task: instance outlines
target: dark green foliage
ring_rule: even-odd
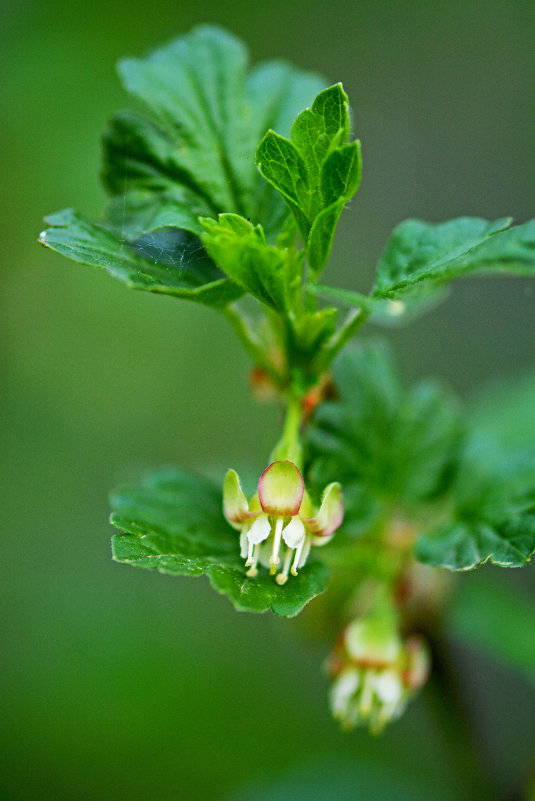
[[[338,399],[319,408],[309,435],[311,471],[315,483],[330,481],[335,474],[342,483],[348,508],[345,529],[361,529],[363,510],[375,510],[376,514],[385,513],[388,509],[402,507],[408,510],[426,500],[431,500],[442,492],[448,483],[461,433],[458,403],[448,388],[438,381],[423,381],[405,390],[389,354],[384,348],[366,345],[340,357],[335,364],[334,377]],[[369,524],[365,514],[364,523]]]
[[[195,576],[206,574],[215,590],[227,596],[239,611],[264,612],[270,609],[278,615],[292,618],[314,597],[324,591],[327,581],[327,568],[319,562],[310,562],[282,588],[265,571],[256,579],[247,579],[239,550],[239,534],[231,528],[223,516],[221,491],[206,479],[178,470],[168,469],[156,472],[147,477],[141,487],[125,487],[114,492],[111,497],[112,513],[111,522],[124,533],[115,535],[112,542],[113,558],[119,562],[174,575]]]

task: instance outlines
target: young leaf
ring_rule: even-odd
[[[350,123],[348,99],[340,83],[319,93],[311,107],[300,113],[292,124],[291,141],[269,130],[257,147],[256,160],[260,171],[269,183],[281,194],[294,216],[305,247],[307,258],[313,275],[317,276],[328,259],[337,222],[344,207],[358,189],[361,171],[360,143],[356,141],[348,144]]]
[[[281,617],[294,617],[314,597],[324,591],[328,578],[326,566],[318,562],[310,562],[282,588],[267,574],[251,579],[247,578],[239,552],[239,538],[223,517],[221,493],[211,482],[180,470],[166,469],[149,475],[141,487],[119,489],[111,495],[112,512],[111,522],[123,532],[112,537],[113,558],[119,562],[174,575],[199,576],[205,574],[216,591],[227,596],[239,611],[264,612],[270,609]]]
[[[222,29],[212,26],[201,26],[140,59],[127,59],[119,65],[120,75],[127,90],[141,102],[142,112],[121,112],[112,119],[104,139],[104,182],[111,197],[103,227],[114,233],[122,244],[125,239],[130,243],[160,228],[172,228],[198,235],[203,231],[197,218],[235,212],[262,224],[268,237],[275,238],[289,213],[282,199],[260,176],[254,162],[255,149],[260,138],[270,126],[286,134],[294,115],[313,98],[325,83],[319,76],[306,73],[281,62],[266,62],[247,72],[247,54],[242,43]],[[60,252],[77,260],[80,251],[77,230],[68,226],[62,233]],[[185,236],[184,254],[177,247],[176,262],[191,265],[198,258],[207,261],[203,248],[190,248],[191,237]],[[100,250],[102,235],[99,231],[90,250]],[[120,258],[116,271],[123,272],[123,262]]]
[[[247,54],[242,42],[221,29],[213,26],[200,26],[187,35],[174,40],[142,59],[128,59],[120,63],[119,70],[126,89],[141,100],[150,117],[146,119],[136,114],[119,115],[113,120],[105,142],[105,179],[112,193],[123,194],[125,178],[131,188],[150,188],[156,191],[179,185],[189,188],[206,208],[200,214],[213,216],[222,212],[236,213],[265,224],[265,228],[271,235],[283,219],[282,206],[274,191],[268,193],[255,168],[254,152],[259,139],[268,127],[285,127],[288,115],[295,114],[314,94],[323,83],[321,78],[307,74],[289,65],[273,62],[259,65],[247,75]]]
[[[216,264],[242,289],[249,292],[263,303],[280,311],[286,311],[292,308],[291,295],[299,291],[302,268],[302,255],[293,249],[281,248],[267,244],[262,226],[254,226],[242,217],[231,214],[221,214],[217,221],[207,218],[200,218],[204,229],[201,239],[207,251]]]
[[[384,349],[367,345],[341,356],[334,364],[334,381],[339,396],[335,401],[325,403],[318,409],[309,433],[311,472],[314,482],[339,480],[344,488],[347,510],[344,529],[359,531],[362,521],[368,526],[372,508],[377,510],[383,505],[412,506],[434,497],[445,489],[461,432],[458,406],[450,391],[438,382],[423,381],[405,391],[390,357]]]
[[[235,300],[243,294],[243,290],[227,278],[204,254],[204,258],[197,254],[201,247],[199,241],[184,231],[174,228],[150,234],[133,241],[122,241],[113,230],[103,224],[93,223],[68,209],[50,216],[46,220],[51,227],[41,234],[40,243],[80,263],[102,267],[111,275],[127,284],[130,288],[165,294],[219,308]],[[189,250],[196,254],[189,262],[186,256]]]
[[[381,258],[373,291],[374,297],[395,298],[408,289],[422,285],[434,287],[462,275],[485,272],[496,272],[518,275],[535,276],[535,220],[509,229],[510,218],[504,218],[491,222],[478,218],[463,217],[438,224],[431,224],[415,220],[408,220],[400,224],[394,231]]]
[[[434,530],[422,534],[416,545],[416,555],[420,561],[433,566],[439,566],[454,570],[470,570],[488,561],[502,567],[518,567],[526,564],[535,550],[535,452],[527,450],[509,452],[502,449],[495,442],[473,436],[468,442],[462,455],[454,483],[451,520]]]

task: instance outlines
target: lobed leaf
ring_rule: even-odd
[[[309,433],[310,468],[313,482],[318,485],[338,479],[342,484],[348,508],[344,526],[347,531],[369,525],[375,513],[391,505],[412,507],[441,493],[447,486],[461,433],[458,404],[448,389],[436,381],[423,381],[405,391],[389,354],[385,349],[368,345],[342,355],[334,364],[334,380],[338,395],[336,400],[325,403],[318,409]]]
[[[247,578],[242,560],[239,555],[239,534],[229,526],[222,513],[222,502],[220,490],[207,480],[180,470],[166,469],[154,473],[147,477],[141,487],[124,487],[111,494],[112,511],[111,522],[123,532],[112,537],[112,552],[115,561],[174,575],[197,576],[205,574],[216,591],[227,596],[238,610],[254,612],[272,611],[281,617],[294,617],[314,597],[324,591],[328,576],[327,569],[322,563],[312,562],[303,568],[298,575],[281,588],[268,574],[262,574],[254,579]]]
[[[50,227],[40,235],[40,242],[47,247],[80,263],[102,267],[109,274],[127,284],[130,288],[165,294],[219,308],[235,300],[243,294],[243,290],[227,278],[208,258],[199,241],[186,232],[173,228],[166,231],[144,236],[132,241],[123,241],[114,230],[104,224],[90,222],[71,209],[66,209],[47,218]],[[190,261],[186,255],[189,251],[193,255]]]
[[[348,143],[350,125],[348,99],[340,83],[319,93],[311,107],[301,112],[293,122],[290,141],[270,130],[261,141],[256,152],[256,161],[260,171],[269,183],[281,194],[295,218],[313,276],[317,276],[328,259],[338,219],[345,205],[357,191],[360,180],[361,168],[360,142]]]
[[[467,444],[461,457],[452,491],[451,521],[421,535],[416,545],[416,555],[423,563],[460,571],[470,570],[488,561],[502,567],[519,567],[527,564],[535,550],[535,452],[525,449],[510,451],[500,448],[496,442],[474,436]]]
[[[111,198],[102,226],[92,228],[96,240],[90,246],[88,229],[85,233],[85,253],[101,251],[106,238],[106,265],[113,274],[125,274],[125,260],[109,238],[112,234],[127,248],[142,237],[166,227],[198,236],[203,232],[198,217],[215,217],[220,213],[236,213],[262,224],[268,238],[276,236],[289,213],[278,193],[262,179],[253,161],[257,142],[269,127],[288,133],[293,116],[314,98],[325,82],[318,76],[304,72],[282,62],[265,62],[248,72],[247,53],[241,41],[216,26],[201,26],[141,58],[122,60],[118,69],[126,89],[140,102],[141,111],[116,113],[105,134],[103,180]],[[75,225],[63,226],[65,231],[40,238],[43,243],[74,259],[82,262],[79,231]],[[185,248],[175,247],[175,263],[182,270],[185,262],[191,268],[198,257],[205,265],[208,260],[203,247],[190,247],[191,237],[174,235],[177,242],[183,241]],[[137,272],[158,274],[158,280],[127,277],[130,286],[164,292],[165,278],[160,275],[161,262],[152,270],[138,265]],[[212,292],[207,294],[210,305],[224,305],[226,295],[212,303]],[[243,294],[234,288],[227,295]],[[178,297],[194,297],[174,291]]]
[[[511,218],[503,218],[491,222],[478,218],[463,217],[438,224],[431,224],[416,220],[406,220],[395,229],[379,262],[373,296],[395,298],[407,290],[421,285],[436,286],[462,275],[485,272],[503,273],[517,275],[535,276],[535,220],[509,229]]]
[[[521,567],[528,563],[535,550],[535,508],[523,514],[506,513],[503,519],[492,522],[481,520],[455,522],[438,529],[430,535],[420,537],[415,552],[418,559],[425,564],[457,571],[471,570],[488,562],[503,567]]]

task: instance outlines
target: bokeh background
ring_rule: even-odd
[[[409,215],[435,221],[468,213],[493,218],[511,214],[521,223],[535,214],[533,55],[535,51],[535,5],[511,0],[424,2],[319,2],[299,0],[134,3],[130,0],[46,0],[4,1],[0,34],[3,70],[0,151],[2,162],[2,501],[3,711],[0,721],[0,799],[7,801],[74,801],[210,799],[456,799],[484,797],[474,767],[478,759],[499,798],[518,798],[510,791],[524,780],[533,743],[533,702],[522,679],[472,653],[465,678],[480,722],[475,759],[441,716],[439,692],[431,685],[403,719],[380,739],[341,734],[329,718],[320,666],[328,646],[296,622],[237,614],[201,580],[179,580],[115,565],[109,559],[108,488],[161,464],[177,464],[220,477],[226,467],[261,469],[274,439],[277,410],[253,403],[247,389],[247,360],[216,313],[166,298],[131,292],[98,272],[69,262],[35,244],[45,214],[70,205],[97,216],[105,200],[99,182],[100,136],[110,113],[129,104],[113,70],[118,57],[140,53],[202,21],[223,24],[248,42],[253,60],[282,56],[345,83],[354,111],[354,127],[364,144],[363,186],[343,219],[327,276],[332,283],[366,291],[376,260],[392,226]],[[535,286],[524,280],[474,279],[458,283],[451,299],[424,319],[401,331],[385,331],[409,378],[440,372],[468,402],[488,381],[512,382],[535,362]],[[280,777],[291,770],[290,790]]]

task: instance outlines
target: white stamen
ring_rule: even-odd
[[[272,575],[276,572],[276,568],[280,561],[279,556],[279,552],[281,541],[282,530],[283,524],[283,518],[278,518],[276,522],[274,536],[272,553],[270,561],[270,574]]]
[[[297,567],[300,568],[304,566],[310,552],[311,544],[311,538],[309,534],[305,539],[300,559]]]
[[[298,545],[295,551],[295,555],[291,570],[292,575],[298,576],[297,569],[299,565],[305,541],[304,538]]]
[[[291,562],[292,556],[292,548],[287,548],[282,572],[276,576],[276,582],[281,586],[285,584],[287,580]]]
[[[253,551],[255,544],[255,543],[249,540],[248,543],[248,547],[247,560],[245,564],[246,568],[253,564]]]
[[[260,554],[261,547],[260,543],[255,546],[254,557],[250,568],[247,572],[246,575],[251,578],[255,578],[258,573],[257,566]]]

